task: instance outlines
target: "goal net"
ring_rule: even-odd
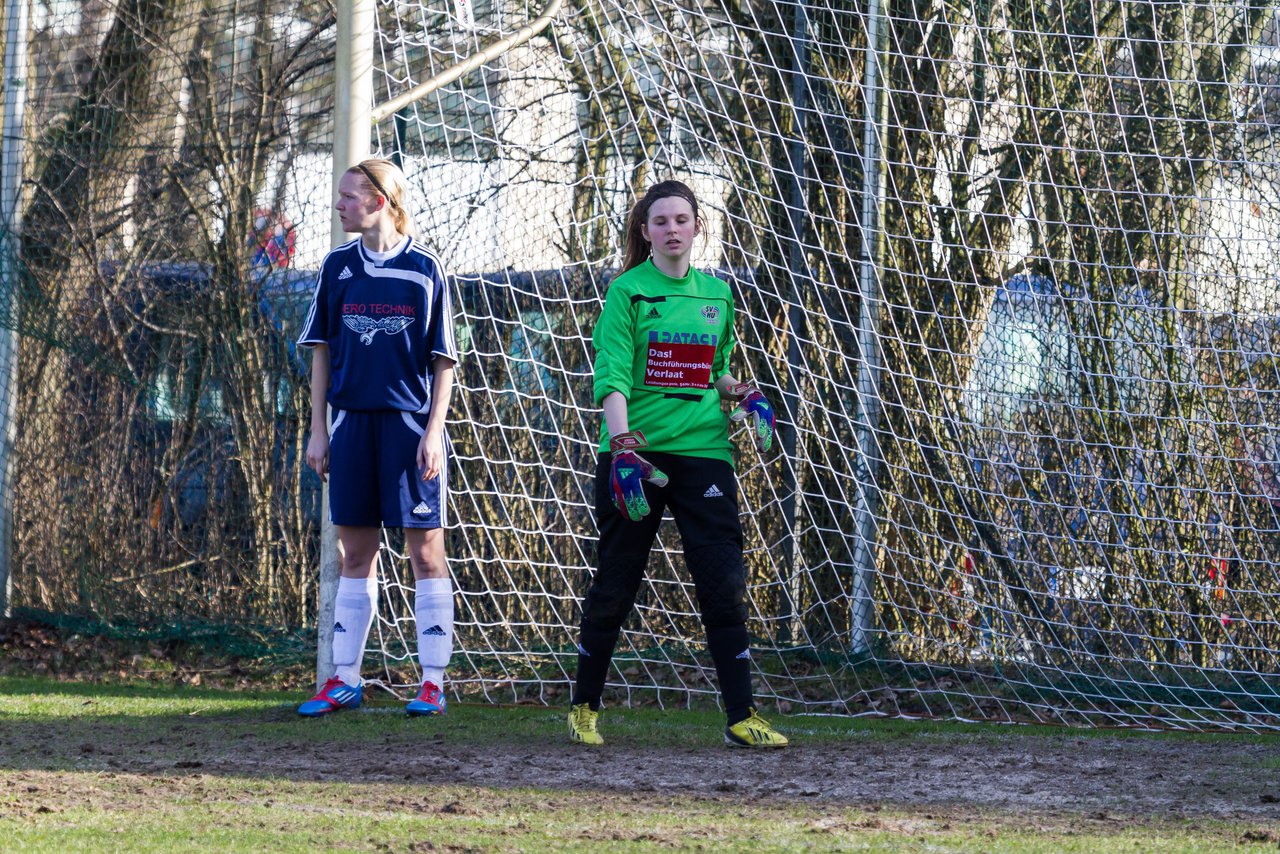
[[[1280,212],[1273,125],[1279,56],[1270,4],[875,3],[571,2],[549,32],[379,124],[376,148],[402,160],[423,202],[420,224],[455,276],[465,353],[452,433],[457,455],[449,549],[460,594],[453,686],[497,700],[563,702],[574,668],[578,603],[594,566],[591,474],[599,414],[591,403],[589,334],[619,257],[623,218],[639,191],[666,176],[689,181],[706,207],[706,236],[693,261],[732,282],[741,310],[736,370],[757,380],[780,412],[779,447],[762,456],[737,439],[759,695],[791,710],[914,714],[1104,724],[1276,726],[1279,722],[1280,386],[1280,290],[1273,276]],[[678,534],[665,525],[608,683],[617,702],[681,704],[714,692]],[[386,99],[536,17],[539,2],[380,4],[376,97]],[[380,629],[388,676],[411,657],[405,594],[392,583]],[[403,565],[389,543],[384,569]]]
[[[762,456],[736,433],[756,683],[762,705],[815,713],[924,715],[1096,725],[1280,728],[1280,290],[1274,274],[1280,242],[1280,34],[1271,2],[1060,1],[565,0],[549,29],[381,121],[371,130],[375,152],[401,161],[413,184],[417,223],[450,272],[463,356],[453,410],[449,556],[459,593],[451,691],[492,701],[566,703],[580,606],[596,561],[592,476],[600,414],[592,403],[590,334],[620,260],[622,221],[640,191],[666,177],[685,179],[702,200],[706,223],[693,263],[731,282],[739,307],[734,371],[759,383],[780,414],[776,447]],[[271,639],[316,623],[320,482],[303,465],[309,419],[306,359],[291,346],[329,239],[336,20],[330,3],[71,4],[32,2],[29,64],[6,44],[10,78],[31,70],[26,120],[5,101],[4,217],[24,215],[0,272],[0,325],[15,331],[17,357],[0,355],[16,417],[0,478],[12,486],[12,606],[194,631],[212,624]],[[712,704],[717,694],[675,525],[664,525],[609,679],[608,703]],[[377,0],[374,103],[384,103],[540,18],[550,0]],[[417,683],[410,572],[397,534],[389,534],[380,564],[384,595],[365,671],[396,693]]]

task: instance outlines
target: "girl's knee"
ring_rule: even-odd
[[[443,578],[449,575],[442,531],[438,529],[407,529],[406,534],[406,544],[412,568],[416,578]]]

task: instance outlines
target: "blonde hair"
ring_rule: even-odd
[[[417,236],[416,226],[405,205],[408,194],[407,179],[399,167],[389,160],[381,158],[370,158],[362,161],[349,169],[348,173],[357,175],[372,192],[386,199],[393,223],[399,233],[413,237]]]

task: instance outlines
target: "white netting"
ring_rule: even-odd
[[[598,416],[590,400],[590,332],[619,256],[621,223],[638,190],[663,177],[692,183],[708,214],[694,262],[731,280],[740,305],[738,371],[759,381],[780,412],[780,446],[763,458],[739,442],[758,693],[798,709],[1030,718],[1078,723],[1279,726],[1280,290],[1272,275],[1280,242],[1280,158],[1275,146],[1277,31],[1269,3],[885,3],[577,0],[567,4],[551,31],[377,126],[376,148],[403,161],[422,201],[420,224],[454,276],[465,354],[452,431],[456,452],[449,551],[460,590],[453,686],[497,700],[563,700],[575,665],[576,608],[594,562],[591,476]],[[675,528],[666,525],[609,683],[627,701],[681,702],[715,693]],[[538,16],[540,2],[379,3],[376,98],[383,101]],[[389,684],[412,681],[405,589],[391,585],[380,628]]]

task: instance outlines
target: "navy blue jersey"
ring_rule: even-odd
[[[434,357],[441,356],[458,361],[452,305],[441,262],[413,238],[395,256],[376,262],[358,238],[331,251],[322,264],[312,304],[298,342],[300,346],[328,345],[331,370],[327,401],[337,410],[392,410],[425,413],[430,409]]]

